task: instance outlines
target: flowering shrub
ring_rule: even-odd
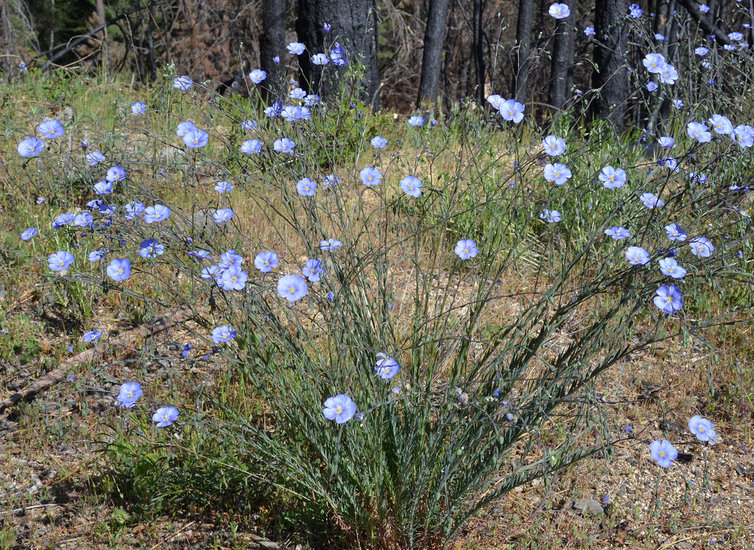
[[[708,295],[733,288],[748,276],[751,228],[744,203],[751,172],[752,121],[726,119],[711,105],[690,103],[664,137],[646,133],[664,150],[659,162],[647,161],[628,137],[606,147],[603,126],[584,136],[562,119],[543,138],[517,101],[490,95],[493,124],[458,106],[443,124],[416,114],[372,132],[372,121],[345,88],[341,103],[306,94],[296,85],[282,97],[265,104],[256,86],[268,76],[258,68],[247,75],[251,99],[204,96],[189,76],[166,78],[150,97],[123,104],[117,131],[95,135],[91,127],[28,119],[18,131],[13,169],[46,195],[16,238],[18,252],[38,263],[39,279],[63,289],[84,285],[100,299],[116,293],[153,307],[190,307],[194,313],[194,343],[179,349],[182,359],[204,347],[204,359],[223,359],[244,393],[235,401],[216,394],[201,407],[188,395],[163,405],[136,381],[124,379],[116,402],[145,434],[143,445],[157,453],[172,436],[219,471],[245,472],[261,493],[274,486],[336,521],[345,535],[379,548],[432,547],[452,536],[481,507],[514,488],[604,449],[611,436],[593,440],[596,377],[634,352],[675,335],[692,334],[717,322],[706,305]],[[686,78],[662,53],[649,52],[639,67],[666,89]],[[349,63],[346,50],[335,42],[329,54],[307,51],[303,44],[291,43],[287,50],[327,69]],[[678,455],[671,442],[652,442],[650,458],[666,469]],[[688,427],[701,442],[715,438],[713,423],[695,415]],[[124,429],[121,450],[139,454],[134,433]],[[67,148],[60,136],[88,136],[81,149]],[[567,4],[553,4],[548,13],[558,19],[569,17]],[[566,413],[560,430],[547,426],[555,411]],[[131,141],[136,127],[145,135],[136,154]],[[248,401],[260,402],[263,419],[248,411]],[[94,328],[83,336],[97,346],[101,332]],[[723,314],[736,321],[736,307]]]

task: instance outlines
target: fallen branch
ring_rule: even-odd
[[[148,10],[158,5],[166,2],[166,0],[158,0],[149,4],[138,6],[120,14],[114,18],[69,42],[65,48],[57,53],[44,64],[42,68],[42,72],[46,71],[59,60],[67,55],[80,45],[109,26],[116,24],[123,19],[127,19],[129,15],[136,13],[143,10]]]
[[[96,346],[64,361],[58,368],[57,368],[37,380],[19,392],[14,394],[0,402],[0,412],[20,401],[26,400],[40,392],[60,382],[65,379],[68,371],[75,366],[92,361],[105,353],[106,346]],[[159,318],[128,331],[114,340],[113,345],[131,347],[138,338],[147,338],[189,319],[194,314],[189,308],[181,308],[166,318]]]

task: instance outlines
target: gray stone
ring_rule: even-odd
[[[572,507],[577,511],[582,514],[602,514],[604,510],[601,503],[597,500],[593,499],[575,499],[573,502]]]

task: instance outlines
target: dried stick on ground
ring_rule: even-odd
[[[4,400],[0,401],[0,412],[20,401],[26,400],[40,392],[62,381],[70,369],[78,365],[89,362],[100,356],[104,353],[105,347],[101,346],[92,348],[64,361],[60,366],[34,382],[19,392],[12,395]],[[168,317],[156,319],[126,332],[114,340],[113,344],[117,346],[132,346],[138,338],[146,338],[187,320],[194,314],[189,308],[181,308]]]

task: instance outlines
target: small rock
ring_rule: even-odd
[[[572,507],[577,511],[582,514],[602,514],[604,511],[603,507],[600,501],[593,499],[589,498],[587,499],[575,499],[573,502]]]
[[[260,536],[251,534],[251,537],[254,543],[255,543],[261,548],[268,550],[277,550],[281,547],[278,544]]]

